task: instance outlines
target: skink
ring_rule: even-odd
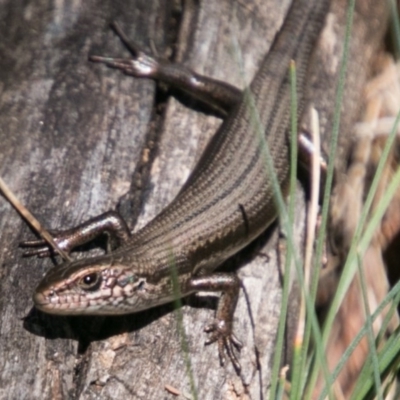
[[[222,291],[214,322],[205,329],[211,333],[209,342],[217,341],[222,362],[225,351],[238,369],[239,365],[233,348],[241,345],[232,333],[232,319],[241,283],[235,274],[213,272],[223,261],[247,245],[266,229],[277,216],[274,191],[266,160],[268,151],[283,195],[287,193],[289,170],[290,90],[289,67],[291,60],[295,60],[297,76],[298,116],[302,115],[306,98],[307,77],[312,53],[324,22],[330,0],[295,0],[292,4],[282,28],[249,87],[244,92],[208,145],[196,167],[175,199],[154,219],[134,235],[130,235],[128,228],[115,213],[109,212],[57,237],[59,245],[69,251],[74,245],[90,239],[101,230],[114,229],[122,244],[119,248],[105,255],[64,264],[48,271],[33,295],[35,306],[42,311],[55,314],[98,314],[109,315],[131,313],[165,303],[200,290]],[[130,73],[138,61],[143,63],[143,59],[117,60],[93,56],[94,61],[101,61]],[[157,77],[172,82],[179,68],[171,68],[172,72]],[[25,245],[42,246],[41,242],[26,242]],[[223,91],[225,85],[209,80]],[[43,252],[43,247],[37,247],[37,254]],[[155,62],[149,56],[144,62]]]

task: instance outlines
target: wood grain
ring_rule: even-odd
[[[136,80],[87,61],[88,54],[122,56],[128,53],[107,26],[116,19],[128,35],[149,50],[154,48],[161,54],[172,55],[197,71],[244,87],[251,79],[283,19],[289,2],[255,0],[243,2],[213,0],[205,2],[187,1],[183,7],[176,1],[137,0],[133,2],[88,0],[84,2],[62,2],[39,0],[34,3],[7,0],[0,9],[0,144],[0,174],[18,196],[48,228],[69,227],[115,206],[124,194],[122,211],[132,226],[137,219],[136,229],[154,217],[177,193],[220,120],[205,113],[198,113],[186,99],[170,97],[148,80]],[[64,318],[45,315],[32,309],[31,295],[43,273],[52,266],[52,261],[22,258],[17,243],[33,235],[4,199],[0,199],[0,398],[81,399],[170,399],[175,398],[166,384],[194,398],[191,379],[199,399],[266,398],[280,308],[281,291],[276,231],[272,229],[251,248],[230,262],[230,267],[238,268],[248,299],[242,294],[236,314],[235,332],[245,344],[241,357],[243,373],[238,377],[231,366],[220,368],[215,346],[204,346],[206,335],[201,331],[213,314],[213,301],[189,299],[179,312],[168,306],[129,316],[108,318]],[[345,138],[357,116],[362,86],[368,73],[370,60],[381,40],[386,24],[385,3],[370,1],[358,2],[343,108],[341,131]],[[344,1],[334,1],[330,22],[321,42],[315,74],[311,81],[313,102],[321,111],[324,133],[330,134],[343,40]],[[304,225],[304,193],[299,189],[296,234],[301,252]],[[293,292],[288,324],[294,327],[297,313],[297,295]],[[182,312],[188,349],[186,354],[178,323]],[[345,152],[349,138],[341,140],[341,151]]]

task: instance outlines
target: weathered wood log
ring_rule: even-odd
[[[220,120],[204,112],[197,112],[185,97],[174,98],[150,81],[131,78],[87,61],[88,54],[127,56],[127,52],[109,28],[109,23],[115,19],[130,37],[148,50],[171,56],[199,72],[244,87],[251,79],[284,19],[289,3],[257,0],[238,2],[216,0],[202,3],[187,0],[182,8],[179,2],[138,1],[133,2],[88,0],[84,2],[60,2],[39,0],[33,3],[11,0],[3,2],[0,12],[0,144],[0,174],[23,202],[47,228],[70,227],[115,206],[124,194],[121,209],[131,226],[141,227],[167,205],[179,190]],[[121,317],[63,317],[49,316],[32,309],[31,296],[43,273],[53,265],[52,261],[22,258],[17,243],[33,236],[30,230],[4,199],[0,199],[0,355],[0,399],[32,398],[49,399],[76,398],[150,399],[171,398],[164,386],[169,385],[200,399],[237,398],[266,398],[280,309],[281,285],[276,230],[272,229],[253,246],[258,251],[247,251],[229,263],[231,268],[238,268],[248,299],[242,293],[235,316],[235,333],[246,344],[241,354],[242,374],[238,377],[231,365],[220,368],[215,346],[205,346],[203,328],[213,315],[213,303],[188,299],[180,310],[169,306]],[[366,0],[357,4],[341,124],[341,155],[349,139],[346,135],[357,117],[362,86],[368,73],[370,60],[380,42],[386,26],[385,3]],[[335,1],[321,40],[316,70],[311,81],[311,99],[320,112],[324,137],[330,136],[344,34],[345,1]],[[301,252],[304,225],[303,193],[300,188],[296,231]],[[287,324],[295,327],[298,301],[294,291]]]

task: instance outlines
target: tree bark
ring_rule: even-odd
[[[127,56],[127,52],[108,26],[111,21],[117,21],[128,36],[148,50],[177,59],[198,72],[244,87],[251,79],[285,17],[290,2],[253,0],[244,2],[214,0],[205,2],[187,1],[181,6],[178,1],[137,0],[133,2],[89,0],[74,2],[4,0],[0,12],[0,94],[0,174],[26,206],[49,228],[64,228],[74,226],[121,203],[121,211],[135,231],[149,221],[173,199],[188,176],[205,145],[220,123],[219,119],[201,110],[184,96],[172,97],[149,80],[136,79],[88,62],[88,54]],[[215,345],[205,346],[203,328],[213,316],[213,302],[189,298],[179,310],[170,305],[122,317],[61,317],[46,315],[32,308],[31,296],[43,273],[53,266],[53,261],[22,257],[17,243],[34,235],[4,199],[0,199],[0,355],[0,398],[81,399],[146,399],[175,398],[166,390],[167,385],[198,399],[267,398],[281,299],[281,281],[276,226],[225,267],[238,270],[244,286],[235,315],[235,333],[245,343],[240,356],[243,372],[238,376],[230,364],[220,367]],[[387,19],[385,2],[357,1],[345,92],[342,107],[340,154],[346,154],[352,125],[357,119],[362,86],[368,74],[371,58],[381,42]],[[343,41],[346,1],[334,1],[317,53],[314,73],[310,80],[310,99],[320,112],[325,146],[330,135]],[[303,191],[300,186],[297,195],[296,240],[301,254],[305,219]],[[297,294],[293,292],[287,325],[295,327],[298,304]]]

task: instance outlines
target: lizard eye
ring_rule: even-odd
[[[94,272],[89,274],[88,274],[81,278],[79,284],[83,290],[94,291],[98,289],[100,287],[101,281],[101,275],[98,273]]]

